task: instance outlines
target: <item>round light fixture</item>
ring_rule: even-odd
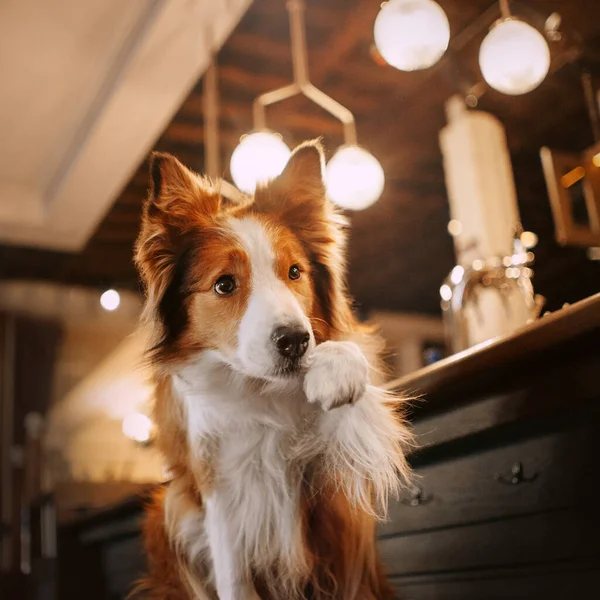
[[[442,299],[443,300],[447,302],[451,300],[453,295],[452,288],[447,284],[443,284],[440,288],[440,295]]]
[[[122,428],[124,435],[140,443],[144,443],[150,441],[153,426],[151,420],[146,415],[136,412],[128,415],[123,419]]]
[[[368,207],[378,200],[382,193],[385,181],[384,171],[377,159],[364,149],[354,145],[347,145],[340,148],[326,165],[326,186],[328,195],[333,202],[343,208],[353,210],[361,210]]]
[[[520,240],[523,245],[526,249],[530,249],[535,247],[538,242],[538,236],[534,232],[528,231],[524,231],[520,236]]]
[[[451,219],[448,224],[447,228],[449,233],[452,237],[459,237],[462,232],[462,223],[459,221],[455,219]]]
[[[479,55],[479,62],[483,77],[490,86],[500,92],[510,95],[518,95],[527,93],[539,86],[546,76],[549,70],[551,60],[549,47],[544,37],[536,28],[512,16],[494,25],[481,44]]]
[[[456,265],[452,270],[450,275],[450,279],[453,284],[458,285],[462,281],[465,274],[465,268],[460,265]]]
[[[434,0],[391,0],[383,5],[375,21],[374,36],[376,47],[383,58],[391,65],[403,71],[414,71],[431,67],[439,60],[447,49],[450,37],[449,22],[443,9]]]
[[[119,307],[120,303],[120,295],[116,290],[112,289],[107,289],[100,297],[100,303],[102,307],[107,311],[114,311]]]
[[[278,176],[283,170],[292,152],[279,135],[268,131],[258,131],[242,137],[231,158],[230,167],[232,178],[239,189],[247,193],[254,193],[257,184],[265,182]]]

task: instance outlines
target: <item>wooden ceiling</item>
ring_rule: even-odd
[[[386,189],[380,201],[370,209],[352,215],[349,280],[352,294],[366,308],[439,313],[438,287],[455,262],[451,239],[446,230],[449,215],[437,132],[445,125],[444,103],[452,94],[478,90],[479,108],[497,115],[505,124],[514,164],[523,224],[538,234],[535,290],[547,297],[552,310],[600,290],[600,264],[589,261],[583,249],[559,247],[554,241],[553,226],[538,154],[541,145],[580,150],[593,141],[580,81],[580,63],[561,64],[574,47],[584,48],[584,61],[600,71],[600,3],[596,0],[526,0],[512,3],[515,12],[540,25],[554,10],[563,16],[563,40],[553,46],[553,71],[538,89],[523,97],[507,97],[482,86],[476,59],[478,47],[488,27],[498,15],[497,3],[491,0],[438,0],[449,16],[452,34],[450,50],[439,64],[424,72],[404,73],[377,63],[372,54],[372,26],[380,4],[377,0],[308,0],[306,15],[311,81],[355,112],[360,142],[379,158],[386,173]],[[256,95],[290,82],[291,73],[288,26],[284,0],[256,0],[218,55],[221,156],[224,176],[229,177],[227,163],[240,136],[252,128],[251,103]],[[144,161],[116,201],[85,249],[76,255],[0,246],[0,278],[16,277],[52,280],[99,287],[108,285],[135,288],[139,284],[132,263],[132,246],[139,227],[141,204],[147,188],[147,165]],[[341,125],[307,101],[299,97],[268,109],[268,122],[290,145],[321,135],[330,154],[342,141]],[[199,172],[204,169],[202,81],[198,82],[158,141],[155,148],[173,153]]]

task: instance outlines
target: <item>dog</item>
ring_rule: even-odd
[[[139,588],[149,598],[165,600],[379,600],[393,597],[379,562],[375,544],[375,523],[386,514],[387,500],[410,474],[404,454],[411,437],[400,411],[402,402],[376,386],[378,375],[373,334],[356,321],[345,289],[345,221],[327,199],[323,177],[324,155],[318,140],[296,147],[281,175],[257,189],[250,202],[226,205],[214,184],[191,171],[171,155],[156,153],[151,156],[151,183],[134,256],[146,290],[145,317],[154,326],[154,343],[148,354],[154,373],[156,441],[173,478],[150,503],[143,530],[150,573]]]

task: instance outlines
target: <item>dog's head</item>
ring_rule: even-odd
[[[264,379],[282,378],[301,370],[304,358],[314,345],[350,328],[352,320],[343,280],[343,221],[335,212],[326,197],[323,181],[323,152],[318,142],[311,142],[297,147],[280,177],[257,189],[252,202],[243,206],[224,206],[217,190],[207,181],[185,167],[172,155],[154,154],[151,163],[151,186],[136,249],[136,261],[147,290],[146,314],[157,326],[158,335],[152,356],[165,366],[184,362],[203,350],[213,351],[225,363],[249,376]]]

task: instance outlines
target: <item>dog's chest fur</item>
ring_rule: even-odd
[[[278,564],[283,571],[286,565],[298,565],[304,562],[300,513],[302,485],[306,467],[314,453],[315,435],[314,428],[319,409],[307,404],[300,391],[292,386],[267,388],[254,387],[234,378],[227,381],[209,369],[205,360],[203,378],[198,378],[184,371],[175,383],[176,391],[185,408],[190,448],[199,454],[211,447],[211,455],[207,457],[215,473],[214,488],[207,497],[208,518],[226,518],[236,535],[235,545],[240,548],[251,569],[266,569]],[[191,388],[185,381],[203,381]],[[211,516],[210,510],[213,505],[215,509]]]

